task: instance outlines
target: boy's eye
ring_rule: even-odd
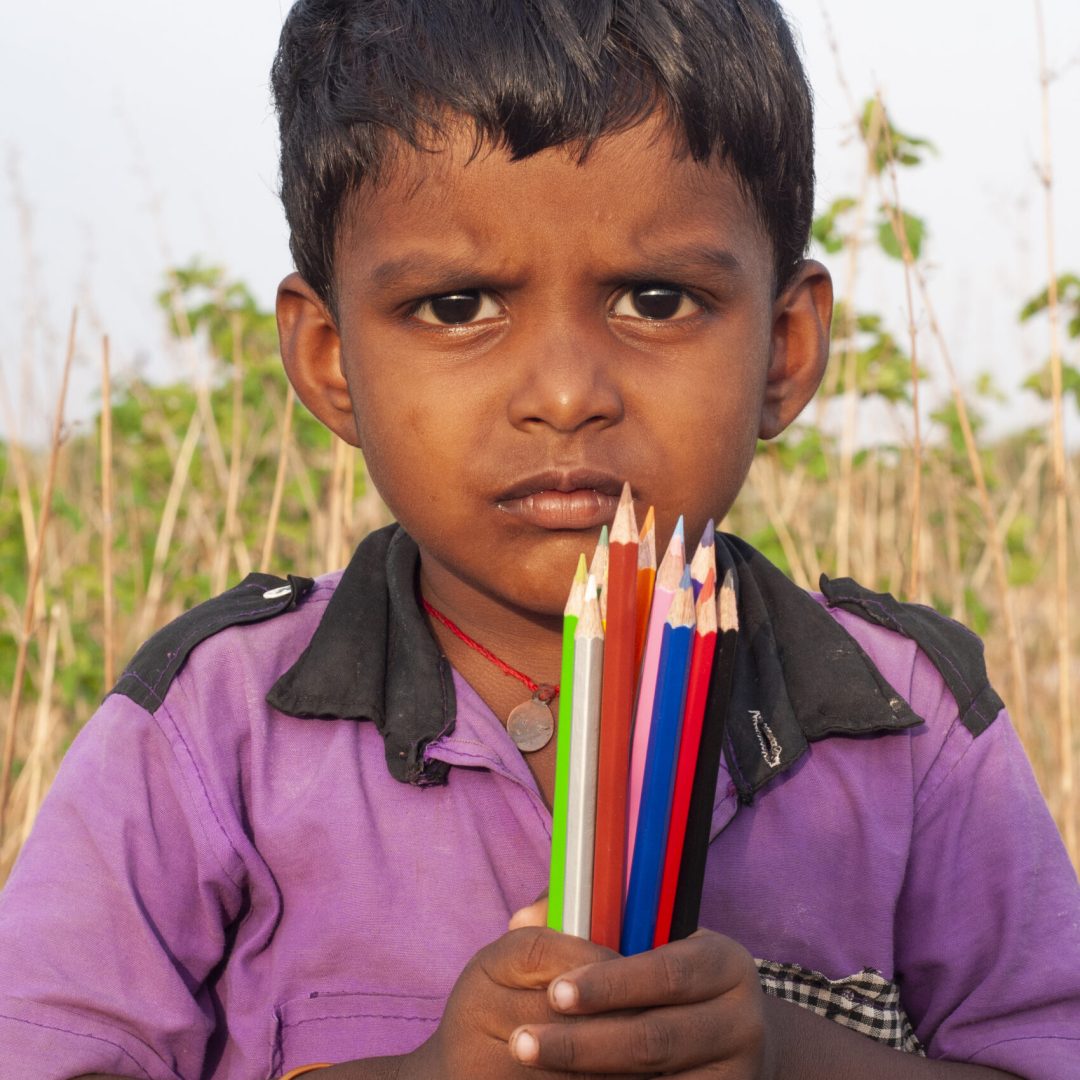
[[[428,298],[422,302],[414,309],[413,316],[423,322],[436,325],[461,325],[497,316],[502,312],[495,300],[480,290],[464,290]]]
[[[700,309],[700,305],[681,289],[673,286],[658,284],[648,284],[634,287],[625,292],[619,299],[612,310],[617,315],[656,321],[667,321],[690,316]]]

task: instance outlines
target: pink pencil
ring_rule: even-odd
[[[664,626],[685,567],[684,520],[680,517],[657,573],[642,663],[632,740],[628,800],[628,816],[627,867],[625,887],[629,888],[629,875],[637,826],[653,709]]]

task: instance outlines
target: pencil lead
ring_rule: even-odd
[[[676,536],[685,544],[684,527],[684,519],[682,515],[680,515],[676,524],[673,536],[673,540]]]
[[[715,535],[715,526],[714,519],[710,518],[706,525],[700,541],[700,546],[707,547],[714,545]]]
[[[687,589],[692,588],[692,581],[691,570],[689,566],[685,566],[679,582],[679,589]]]

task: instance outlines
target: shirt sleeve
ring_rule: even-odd
[[[0,1074],[30,1080],[58,1080],[98,1072],[166,1080],[201,1076],[216,1013],[207,980],[225,952],[226,928],[240,910],[242,873],[239,858],[216,820],[199,776],[175,728],[118,694],[109,698],[71,746],[0,899]]]
[[[1077,1074],[1080,1061],[1080,885],[1008,716],[1004,711],[978,738],[955,721],[917,791],[910,859],[896,917],[897,968],[905,1006],[930,1056],[998,1068],[1031,1080],[1056,1080]]]

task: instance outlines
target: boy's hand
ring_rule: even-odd
[[[549,984],[568,971],[581,970],[618,955],[600,946],[537,926],[522,926],[509,932],[476,954],[459,976],[435,1034],[410,1056],[399,1072],[401,1078],[421,1077],[430,1080],[466,1077],[487,1080],[538,1076],[536,1068],[526,1071],[508,1048],[511,1037],[518,1030],[538,1031],[580,1027],[580,1022],[563,1015],[549,1003]],[[620,1069],[604,1068],[608,1077],[620,1075]],[[566,1071],[561,1065],[556,1071],[561,1076]],[[554,1075],[539,1070],[539,1076]]]
[[[729,939],[708,931],[628,959],[592,943],[544,929],[547,904],[543,897],[511,918],[511,931],[476,955],[456,983],[437,1033],[417,1052],[415,1063],[425,1076],[524,1077],[580,1075],[646,1077],[708,1069],[709,1074],[734,1080],[764,1080],[773,1074],[765,1068],[765,1005],[754,962],[746,951]]]
[[[526,1021],[510,1035],[511,1052],[520,1063],[557,1074],[705,1075],[732,1080],[764,1080],[776,1074],[766,1055],[766,1006],[754,962],[745,949],[727,937],[701,930],[691,937],[633,957],[610,956],[558,975],[551,984],[546,997],[557,1022]]]

